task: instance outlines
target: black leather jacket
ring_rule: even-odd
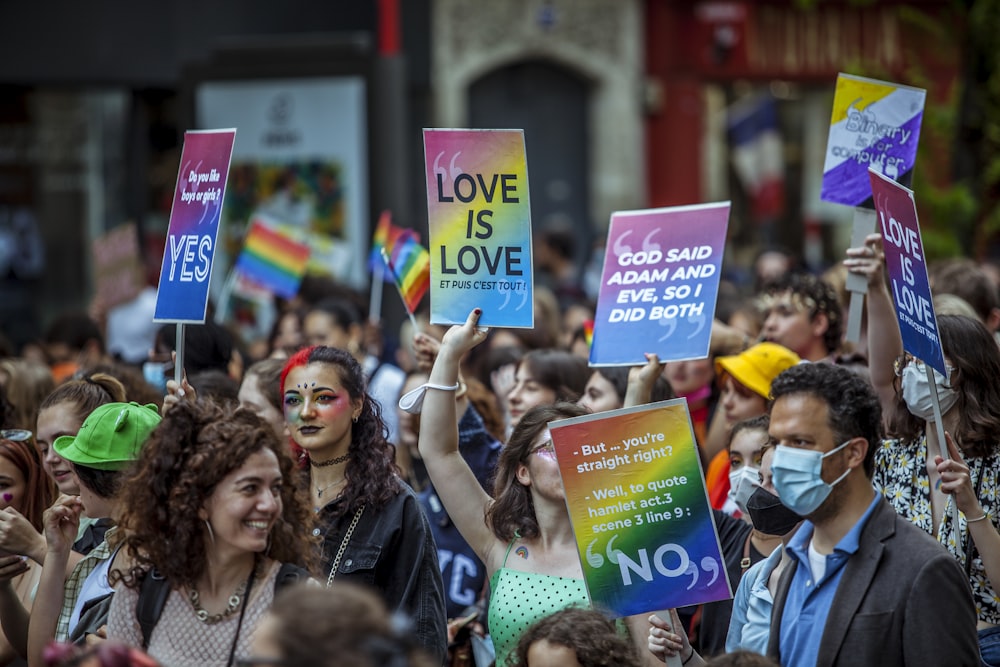
[[[381,594],[389,609],[404,611],[414,621],[412,631],[420,645],[430,654],[437,664],[443,664],[447,648],[447,635],[444,590],[437,557],[437,550],[427,519],[413,490],[400,480],[400,492],[385,506],[377,508],[367,505],[342,556],[335,579],[363,584],[373,588]],[[335,519],[335,502],[319,510],[317,535],[323,535],[321,580],[325,585],[333,562],[348,528],[354,517],[353,511]]]

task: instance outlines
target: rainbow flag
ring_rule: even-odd
[[[392,229],[400,229],[393,226],[391,220],[391,215],[389,211],[383,211],[381,215],[372,239],[372,247],[369,259],[369,267],[373,272],[381,269],[384,265],[384,261],[382,257],[382,250],[387,247]]]
[[[589,350],[592,346],[593,342],[594,320],[588,319],[583,322],[583,333],[585,342]]]
[[[420,244],[416,233],[411,230],[400,230],[404,232],[396,238],[392,246],[382,250],[383,258],[395,281],[408,312],[413,314],[430,286],[430,271],[429,252]]]
[[[258,219],[253,219],[247,233],[242,251],[237,259],[236,268],[243,276],[270,289],[276,294],[285,298],[291,298],[296,294],[306,269],[310,253],[308,245],[299,242],[271,228]]]

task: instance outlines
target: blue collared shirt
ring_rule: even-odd
[[[799,561],[785,603],[780,626],[779,646],[782,666],[791,667],[816,665],[821,640],[829,612],[847,561],[858,550],[861,533],[875,508],[882,499],[876,492],[869,507],[847,534],[838,542],[831,554],[826,555],[826,569],[822,578],[814,582],[808,551],[814,529],[812,522],[806,521],[793,537],[787,547],[789,555]]]

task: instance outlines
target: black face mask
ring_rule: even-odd
[[[794,528],[803,518],[792,510],[783,505],[777,496],[767,491],[762,487],[758,487],[747,501],[746,505],[754,527],[764,534],[782,536]]]

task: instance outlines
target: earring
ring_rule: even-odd
[[[353,423],[357,424],[356,423],[358,422],[359,416],[354,416],[353,419]]]
[[[204,522],[207,528],[210,539],[213,546],[215,545],[215,541],[214,532],[210,523],[206,518]]]

